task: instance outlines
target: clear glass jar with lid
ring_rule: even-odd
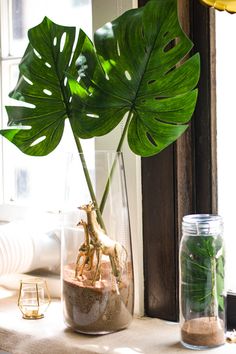
[[[180,313],[181,341],[184,346],[193,349],[205,349],[218,346],[225,343],[225,307],[224,284],[224,272],[225,258],[223,236],[223,221],[221,217],[217,215],[201,214],[188,215],[183,217],[182,228],[182,237],[180,245],[179,259],[180,269]]]

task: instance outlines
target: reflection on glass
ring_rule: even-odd
[[[16,168],[15,171],[15,179],[17,199],[24,199],[29,197],[30,190],[29,186],[29,177],[28,172],[26,169],[20,168]]]
[[[23,23],[22,0],[12,0],[12,5],[13,23],[12,21],[13,29],[13,38],[16,39],[22,39],[23,37]]]

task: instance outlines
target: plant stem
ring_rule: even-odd
[[[112,179],[114,171],[116,166],[117,160],[117,155],[116,155],[112,164],[112,166],[106,183],[104,191],[99,208],[102,215],[104,209],[107,198],[109,192],[110,186],[110,182]],[[121,151],[123,144],[128,128],[133,113],[132,110],[130,110],[127,118],[126,123],[124,128],[119,142],[117,147],[116,152],[117,153],[121,152]]]
[[[96,197],[91,180],[88,170],[87,164],[85,159],[82,147],[80,141],[80,140],[74,133],[74,137],[79,154],[82,165],[83,170],[87,184],[92,201],[93,202],[95,207],[98,220],[99,223],[103,230],[106,232],[106,230],[105,225],[103,220],[101,211],[98,205]]]
[[[217,297],[216,280],[216,261],[215,257],[212,257],[211,260],[211,288],[212,286],[211,293],[211,316],[217,317]]]

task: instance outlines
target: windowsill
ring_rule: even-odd
[[[0,299],[0,350],[4,350],[14,354],[46,354],[50,353],[57,354],[91,354],[95,353],[108,354],[154,354],[194,353],[190,350],[184,349],[179,342],[179,328],[178,324],[145,317],[141,318],[135,318],[128,329],[115,333],[103,336],[87,336],[75,333],[65,327],[63,322],[60,301],[54,300],[49,307],[44,319],[32,321],[22,319],[21,314],[17,306],[17,297],[15,296]],[[226,354],[235,353],[235,344],[227,344],[224,346],[212,349],[211,353]],[[210,352],[205,350],[201,353],[208,353]]]

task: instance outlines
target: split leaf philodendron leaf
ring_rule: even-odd
[[[65,72],[70,69],[71,74],[76,75],[75,61],[80,53],[80,44],[79,39],[73,55],[73,48],[75,40],[75,28],[56,25],[47,18],[44,18],[43,22],[29,31],[29,38],[30,42],[26,50],[19,66],[20,73],[16,88],[10,93],[10,97],[31,105],[21,106],[7,106],[6,109],[9,117],[8,126],[13,128],[0,131],[0,133],[22,150],[25,153],[31,155],[45,155],[54,150],[59,143],[63,134],[65,119],[70,116],[71,94]]]
[[[144,156],[150,156],[159,152],[178,138],[186,129],[195,107],[197,96],[196,84],[199,78],[199,54],[186,58],[192,47],[192,43],[183,32],[178,21],[176,0],[150,0],[145,7],[131,10],[101,28],[94,35],[94,46],[84,32],[80,31],[79,39],[75,46],[75,28],[56,25],[47,18],[40,24],[29,31],[29,43],[20,65],[20,73],[16,89],[9,95],[13,98],[31,104],[24,106],[7,106],[9,129],[0,130],[0,133],[26,153],[30,155],[46,155],[55,149],[62,137],[65,119],[68,117],[78,146],[80,137],[85,138],[104,135],[116,127],[126,114],[128,115],[123,134],[117,150],[120,150],[126,133],[130,147],[134,153]]]
[[[195,107],[198,92],[195,88],[199,78],[199,56],[198,53],[182,62],[192,48],[192,44],[180,27],[177,14],[177,5],[175,0],[150,0],[145,7],[129,11],[114,21],[106,24],[95,33],[94,44],[84,35],[84,44],[77,64],[82,83],[75,80],[70,80],[71,91],[74,95],[73,100],[73,113],[71,121],[73,129],[78,133],[81,138],[89,138],[95,136],[101,136],[113,130],[128,112],[125,130],[128,135],[129,146],[134,153],[143,156],[150,156],[158,153],[178,138],[186,129]]]

